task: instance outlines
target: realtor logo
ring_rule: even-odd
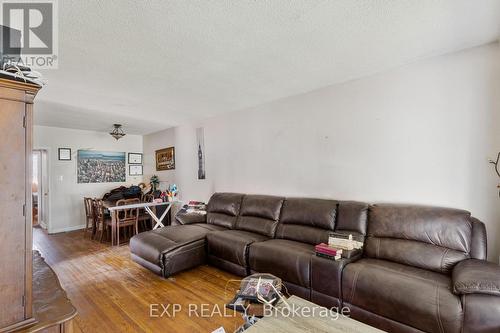
[[[4,63],[8,61],[15,62],[34,68],[42,69],[53,68],[57,68],[57,60],[58,42],[57,37],[58,27],[57,4],[55,0],[28,1],[6,0],[1,0],[2,17],[2,62]]]

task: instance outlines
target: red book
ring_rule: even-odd
[[[342,253],[342,251],[341,250],[330,247],[326,244],[324,243],[322,243],[315,246],[315,250],[320,253],[327,254],[333,256],[335,256]]]
[[[317,251],[315,252],[319,253],[324,254],[331,256],[337,256],[335,255],[340,254],[335,250],[331,250],[320,248],[315,250]]]

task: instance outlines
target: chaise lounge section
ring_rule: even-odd
[[[215,193],[209,201],[206,216],[183,214],[176,217],[176,225],[137,235],[132,238],[130,245],[133,260],[156,273],[166,277],[186,269],[207,263],[241,276],[257,272],[274,274],[282,279],[289,292],[327,307],[349,307],[353,318],[390,332],[500,332],[500,266],[486,262],[486,233],[484,224],[463,210],[433,207],[388,204],[372,205],[360,202],[224,193]],[[351,234],[360,241],[366,241],[363,250],[344,251],[342,260],[333,261],[315,256],[314,245],[327,241],[331,231]]]

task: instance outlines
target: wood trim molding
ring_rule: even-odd
[[[32,83],[16,81],[8,79],[0,78],[0,87],[22,90],[36,94],[41,88],[39,85]]]
[[[0,89],[0,98],[3,99],[17,101],[29,104],[33,104],[34,99],[41,87],[37,85],[29,83],[19,82],[0,78],[0,88],[6,88],[4,89]]]
[[[32,249],[33,240],[32,237],[32,198],[33,156],[33,104],[25,104],[25,130],[26,134],[25,151],[26,170],[25,189],[25,248],[28,249]],[[32,300],[33,287],[32,284],[33,271],[32,254],[30,251],[26,250],[25,259],[26,270],[25,273],[25,318],[29,318],[33,317]]]

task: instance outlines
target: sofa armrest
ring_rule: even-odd
[[[355,249],[350,251],[343,251],[342,258],[336,261],[312,255],[311,262],[311,271],[310,275],[311,279],[311,298],[313,302],[328,308],[335,307],[341,308],[342,304],[342,272],[345,266],[362,258],[362,250]]]
[[[202,223],[206,223],[206,214],[192,213],[188,213],[183,209],[182,209],[176,214],[175,219],[177,223],[182,225],[187,224]]]
[[[460,295],[469,294],[482,294],[500,296],[500,266],[496,264],[482,260],[474,259],[467,259],[457,264],[454,268],[452,274],[453,292]]]
[[[363,251],[362,249],[355,249],[351,250],[343,250],[342,254],[342,258],[345,259],[351,259],[349,262],[357,261],[358,260],[362,257]]]

